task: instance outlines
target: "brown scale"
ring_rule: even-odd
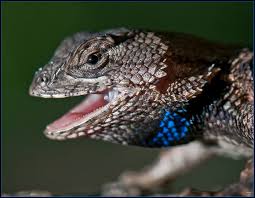
[[[170,34],[159,33],[158,36],[162,38],[162,42],[168,46],[168,49],[163,58],[166,59],[165,63],[168,67],[163,70],[168,74],[158,81],[156,85],[157,90],[161,92],[161,93],[165,93],[170,84],[174,82],[178,79],[183,79],[187,77],[195,76],[199,75],[203,75],[207,72],[209,67],[216,63],[220,63],[221,65],[235,55],[237,50],[236,46],[226,46],[218,44],[193,36],[180,33],[168,33]]]

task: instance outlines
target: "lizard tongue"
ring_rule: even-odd
[[[79,104],[72,109],[67,113],[60,118],[55,121],[49,125],[47,127],[48,130],[58,130],[63,129],[74,123],[79,121],[82,118],[88,114],[103,106],[107,104],[107,101],[104,100],[104,95],[102,94],[90,94]]]

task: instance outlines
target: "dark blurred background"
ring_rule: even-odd
[[[125,26],[192,33],[213,40],[229,43],[235,43],[247,46],[252,46],[252,2],[223,3],[219,2],[190,3],[184,2],[176,3],[137,3],[127,2],[123,3],[75,2],[2,2],[2,108],[2,192],[10,193],[22,190],[30,190],[35,189],[46,190],[60,194],[72,193],[91,194],[98,192],[102,184],[115,180],[120,173],[125,170],[137,170],[152,162],[156,157],[159,150],[133,147],[127,147],[99,141],[84,139],[60,142],[49,140],[42,133],[46,125],[64,113],[83,98],[51,99],[42,99],[28,96],[28,89],[35,71],[49,60],[58,44],[67,36],[79,31],[97,31],[110,28]],[[172,185],[174,193],[187,186],[201,189],[214,190],[233,182],[239,178],[239,173],[244,164],[244,160],[232,160],[227,158],[219,157],[205,163],[190,173],[177,179]]]

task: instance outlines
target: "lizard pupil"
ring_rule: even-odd
[[[94,54],[93,54],[89,55],[89,56],[87,60],[87,63],[94,65],[97,64],[97,63],[99,60],[98,56]]]

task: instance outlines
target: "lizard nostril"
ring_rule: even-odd
[[[40,81],[41,79],[41,82],[47,82],[48,80],[49,79],[45,76],[41,77]]]
[[[37,82],[41,84],[42,85],[44,85],[49,82],[49,77],[45,74],[42,75],[37,78]]]

